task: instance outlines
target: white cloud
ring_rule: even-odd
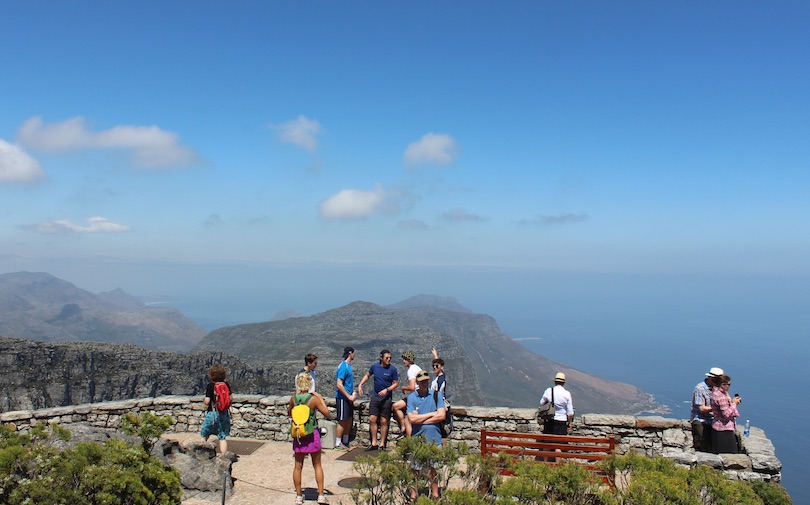
[[[521,225],[559,225],[583,222],[587,221],[589,218],[588,214],[584,214],[564,213],[566,214],[550,215],[539,215],[531,219],[524,219],[518,222]]]
[[[62,122],[44,124],[39,116],[28,119],[21,127],[17,135],[17,141],[29,148],[49,152],[66,152],[87,149],[122,149],[131,151],[133,164],[148,168],[168,168],[188,165],[200,159],[195,151],[181,144],[179,137],[176,133],[163,130],[156,126],[141,126],[121,125],[105,130],[96,132],[89,129],[83,117],[75,117]]]
[[[325,219],[335,220],[336,219],[360,219],[365,218],[379,211],[386,209],[386,194],[382,186],[378,185],[372,190],[344,189],[322,201],[319,206],[320,210],[320,216]]]
[[[279,137],[282,142],[296,145],[310,151],[315,151],[318,146],[317,136],[321,133],[321,125],[316,119],[309,119],[303,115],[300,115],[295,119],[279,125],[271,125],[271,127],[279,130]]]
[[[32,225],[23,226],[22,228],[32,231],[49,234],[72,233],[77,233],[81,234],[88,233],[114,233],[131,232],[132,230],[129,226],[113,222],[103,217],[98,216],[87,219],[88,226],[82,226],[65,219],[54,220]]]
[[[0,139],[0,183],[31,183],[41,179],[45,178],[45,174],[39,162],[18,145],[12,144]]]
[[[461,208],[457,208],[449,211],[441,215],[441,219],[449,221],[473,221],[478,222],[487,220],[482,216],[470,213]]]
[[[443,166],[451,164],[458,156],[458,146],[456,142],[450,135],[444,134],[439,134],[431,132],[424,135],[416,142],[410,144],[405,151],[403,158],[406,164],[411,166],[425,164]]]
[[[429,228],[426,223],[418,219],[413,219],[409,220],[404,220],[397,223],[397,228],[401,229],[412,230],[425,230]]]

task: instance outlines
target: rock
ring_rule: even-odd
[[[164,455],[164,459],[167,464],[179,470],[181,478],[181,483],[184,489],[212,493],[219,496],[224,489],[227,497],[233,493],[233,481],[231,477],[232,465],[236,457],[231,451],[217,457],[215,442],[194,441],[183,444],[174,443],[169,445],[170,452]]]

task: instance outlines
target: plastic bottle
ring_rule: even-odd
[[[750,433],[750,420],[746,420],[744,427],[744,437],[749,437]]]

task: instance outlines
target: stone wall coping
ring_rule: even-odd
[[[692,446],[691,424],[689,420],[660,417],[586,413],[574,419],[574,434],[586,436],[614,436],[618,453],[635,452],[649,456],[659,455],[685,466],[706,465],[721,470],[731,478],[780,481],[782,465],[776,456],[774,446],[761,429],[751,426],[750,437],[741,437],[744,454],[732,455],[719,455],[695,452]],[[171,395],[158,397],[84,404],[36,410],[25,410],[0,413],[0,421],[25,432],[34,424],[55,422],[64,425],[87,425],[99,428],[116,429],[120,427],[122,415],[131,412],[151,411],[161,415],[171,415],[175,420],[170,432],[198,432],[202,424],[204,404],[202,395],[189,396]],[[285,412],[291,396],[235,394],[232,398],[232,436],[282,441],[289,440],[289,422]],[[453,405],[454,429],[450,439],[466,442],[473,450],[478,447],[481,428],[517,432],[540,432],[542,427],[536,422],[536,409]],[[363,414],[369,401],[364,400],[354,403],[360,414],[357,428],[358,440],[367,441],[369,423]],[[334,408],[335,398],[326,397],[327,406]],[[737,430],[742,436],[742,427]],[[391,428],[397,432],[396,424]]]

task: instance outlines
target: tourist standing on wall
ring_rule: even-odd
[[[738,396],[732,398],[728,392],[731,385],[731,378],[727,375],[714,376],[714,386],[711,392],[712,420],[712,452],[717,454],[724,453],[739,453],[736,433],[736,418],[740,416],[737,407],[742,399]]]
[[[230,385],[225,381],[227,373],[225,368],[220,364],[215,364],[209,370],[208,374],[209,382],[206,388],[205,396],[203,401],[205,406],[206,411],[201,430],[201,436],[206,442],[211,435],[215,435],[219,441],[220,452],[223,454],[228,450],[227,438],[230,434],[231,423],[230,414]],[[216,392],[218,383],[220,388],[225,387],[227,390],[228,400],[228,406],[223,410],[218,410],[216,400],[218,396]]]
[[[369,404],[369,424],[371,445],[365,450],[372,451],[381,448],[386,450],[387,442],[387,437],[392,410],[392,392],[396,390],[399,384],[398,377],[398,372],[395,366],[391,364],[391,352],[386,349],[382,349],[379,361],[373,364],[358,386],[358,394],[362,395],[362,387],[368,380],[373,378],[373,390]],[[380,441],[379,445],[377,431],[379,421]]]
[[[434,357],[432,361],[432,366],[435,377],[431,383],[429,390],[436,393],[437,395],[441,395],[444,400],[446,412],[444,427],[440,430],[442,435],[443,444],[453,429],[453,416],[450,403],[447,398],[446,389],[446,375],[444,371],[444,360],[440,358],[435,347],[431,350]]]
[[[433,355],[432,366],[435,376],[434,380],[431,382],[430,389],[432,391],[437,391],[443,395],[446,400],[446,376],[444,370],[445,361],[439,357],[437,350],[433,347],[431,351]]]
[[[338,422],[336,429],[336,433],[335,450],[347,449],[349,445],[354,409],[354,402],[357,398],[357,391],[354,387],[354,377],[351,363],[354,359],[355,355],[355,348],[346,346],[343,351],[343,360],[338,367],[336,373],[336,418]]]
[[[721,368],[713,367],[709,372],[705,374],[705,379],[696,385],[693,391],[691,414],[691,428],[693,439],[693,446],[696,451],[711,452],[712,428],[712,420],[711,391],[715,377],[721,376],[725,373]]]
[[[310,375],[312,383],[310,393],[314,393],[316,388],[316,374],[315,370],[317,366],[318,362],[318,357],[311,353],[304,357],[305,366],[300,370],[296,376],[301,373],[307,373]]]
[[[304,503],[302,491],[302,472],[304,460],[308,454],[311,458],[315,473],[318,492],[317,504],[329,504],[324,495],[324,477],[321,460],[322,450],[320,435],[316,420],[316,412],[320,412],[325,419],[331,419],[329,411],[323,399],[319,394],[310,392],[312,385],[311,375],[303,371],[296,378],[295,394],[290,399],[287,412],[290,417],[293,407],[300,405],[308,405],[310,413],[307,425],[311,426],[311,433],[305,436],[294,438],[292,442],[295,460],[293,478],[296,494],[295,504],[300,505]]]
[[[416,375],[423,369],[415,364],[415,354],[411,351],[407,351],[402,355],[403,363],[407,371],[407,378],[408,382],[402,386],[401,390],[405,397],[393,404],[393,409],[395,413],[400,427],[400,431],[407,436],[411,436],[411,429],[410,424],[405,414],[409,395],[417,389]]]
[[[571,394],[563,387],[566,381],[566,377],[564,373],[557,373],[554,380],[554,386],[546,389],[540,401],[541,406],[552,401],[552,394],[555,408],[555,414],[553,419],[544,421],[544,428],[543,432],[547,434],[566,435],[572,428],[574,411]]]
[[[412,437],[423,436],[430,442],[440,447],[443,445],[439,425],[445,419],[446,413],[443,395],[439,394],[434,395],[429,388],[429,373],[421,369],[416,375],[417,389],[408,397],[407,406],[407,416],[412,427]],[[431,491],[431,498],[435,500],[439,498],[436,467],[430,466],[428,475]],[[411,501],[417,500],[417,489],[411,488]],[[416,472],[422,468],[414,468]]]

